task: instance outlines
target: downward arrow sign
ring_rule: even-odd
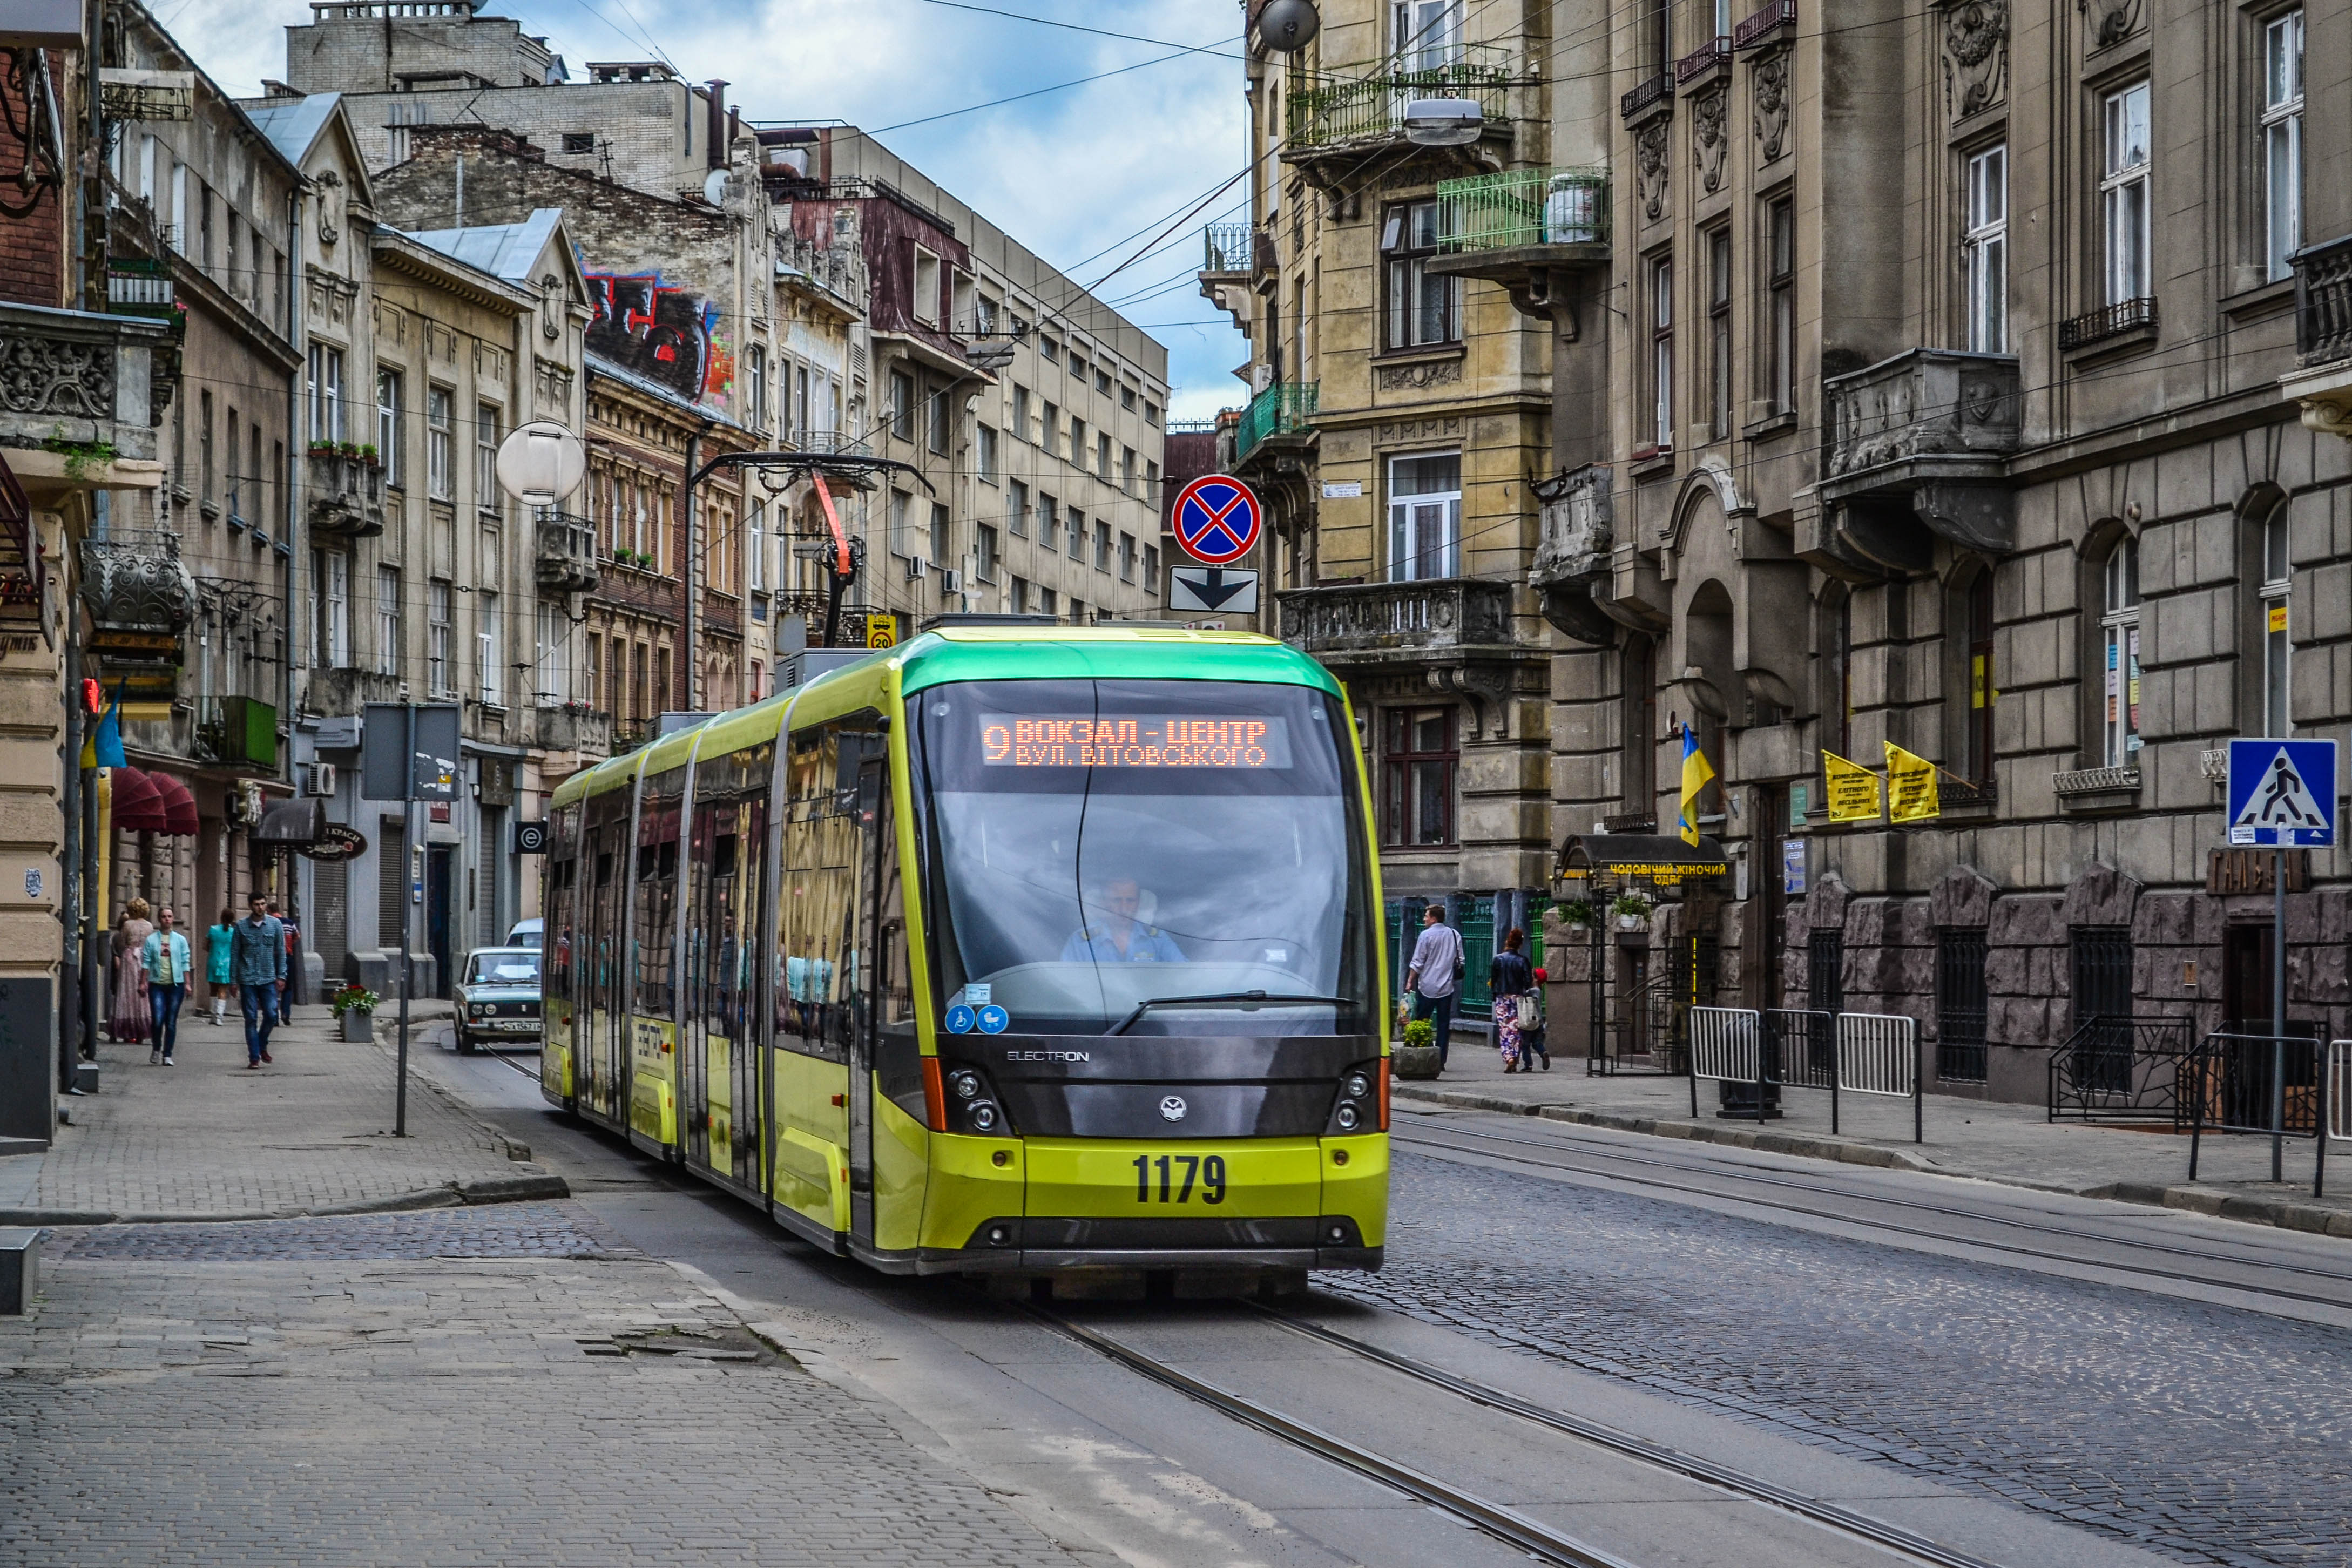
[[[1210,566],[1200,579],[1186,577],[1187,585],[1197,598],[1211,610],[1216,609],[1252,585],[1247,579],[1228,584],[1224,580],[1222,569]]]

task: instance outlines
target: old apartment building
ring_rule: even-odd
[[[2281,5],[2225,9],[2124,0],[2042,8],[1969,5],[1812,16],[1790,0],[1738,16],[1727,5],[1488,9],[1434,3],[1386,8],[1383,21],[1467,41],[1489,26],[1551,84],[1549,125],[1493,146],[1487,173],[1439,181],[1431,271],[1465,277],[1465,312],[1509,306],[1549,330],[1552,435],[1531,562],[1450,564],[1465,594],[1531,587],[1543,619],[1499,637],[1546,656],[1552,704],[1538,837],[1556,857],[1591,836],[1673,833],[1685,732],[1718,774],[1697,808],[1725,869],[1688,880],[1649,927],[1613,944],[1611,980],[1756,1005],[1897,1011],[1925,1021],[1941,1089],[2038,1100],[2051,1047],[2094,1016],[2177,1016],[2201,1030],[2270,1015],[2266,867],[2227,849],[2219,807],[2221,747],[2231,735],[2346,736],[2352,721],[2352,447],[2343,437],[2352,11]],[[1287,219],[1271,204],[1203,281],[1229,304],[1247,274],[1255,364],[1314,363],[1322,393],[1254,444],[1269,480],[1295,463],[1308,582],[1355,574],[1329,554],[1358,498],[1329,488],[1334,336],[1363,300],[1335,298],[1297,314]],[[2352,1019],[2343,851],[2289,858],[2289,1016],[2340,1033]],[[1937,764],[1941,812],[1925,822],[1831,821],[1822,785],[1824,752],[1883,773],[1890,742]],[[1434,691],[1449,679],[1444,637],[1391,617],[1366,628]],[[1362,504],[1411,522],[1395,472],[1367,476]],[[1391,263],[1376,298],[1388,319],[1412,303],[1412,272]],[[1541,879],[1474,874],[1465,838],[1460,888],[1492,897]],[[1476,799],[1466,747],[1447,786],[1466,831]],[[1326,7],[1323,59],[1365,21]],[[1265,75],[1322,68],[1313,49],[1293,60],[1258,52]],[[1395,98],[1475,90],[1440,76]],[[1411,801],[1381,797],[1391,841]],[[1375,747],[1384,778],[1414,753]],[[1315,647],[1318,624],[1302,616],[1285,634]]]

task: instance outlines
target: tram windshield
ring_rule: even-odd
[[[1351,743],[1341,707],[1320,691],[1297,686],[1195,681],[1034,680],[962,683],[929,689],[909,700],[918,808],[929,891],[925,905],[943,1028],[1035,1034],[1281,1036],[1368,1032],[1375,1026],[1369,885]]]

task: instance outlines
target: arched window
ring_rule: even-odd
[[[2142,743],[2139,732],[2140,679],[2140,600],[2137,540],[2127,534],[2116,541],[2103,568],[2103,598],[2100,639],[2103,688],[2102,765],[2117,768],[2136,766]]]
[[[2258,525],[2260,570],[2255,591],[2255,609],[2261,638],[2261,714],[2263,735],[2283,738],[2291,734],[2290,683],[2292,647],[2290,637],[2288,598],[2291,574],[2286,505],[2284,500],[2272,507]]]

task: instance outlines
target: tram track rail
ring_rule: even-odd
[[[1793,1215],[1915,1238],[2080,1268],[2142,1276],[2340,1310],[2352,1310],[2352,1291],[2334,1296],[2294,1289],[2282,1284],[2184,1272],[2176,1267],[2116,1260],[1979,1237],[1845,1211],[1836,1211],[1733,1190],[1739,1186],[1761,1186],[1832,1197],[1845,1204],[1894,1208],[2196,1263],[2352,1285],[2352,1272],[2210,1251],[2153,1240],[2127,1237],[1948,1205],[1869,1193],[1773,1175],[1759,1167],[1709,1171],[1572,1138],[1529,1139],[1448,1123],[1443,1139],[1392,1128],[1392,1142],[1444,1153],[1465,1154]],[[1697,1177],[1714,1176],[1722,1184],[1707,1185],[1612,1168],[1628,1165]],[[1540,1151],[1549,1157],[1497,1152],[1452,1140]],[[1607,1162],[1603,1164],[1580,1163],[1578,1155]]]

